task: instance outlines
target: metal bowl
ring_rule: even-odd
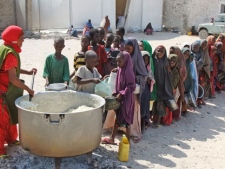
[[[51,84],[47,86],[46,86],[45,90],[46,88],[46,91],[59,91],[66,90],[66,84],[62,83],[54,83],[52,84]]]
[[[115,110],[119,109],[120,105],[120,103],[121,102],[117,101],[116,97],[110,96],[111,97],[106,97],[105,99],[106,103],[105,106],[105,110]]]

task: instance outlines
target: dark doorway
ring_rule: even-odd
[[[119,21],[119,17],[124,17],[122,16],[126,17],[124,16],[125,12],[127,3],[127,0],[116,0],[116,27]]]

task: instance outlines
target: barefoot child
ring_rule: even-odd
[[[119,68],[118,71],[116,82],[116,94],[112,94],[119,100],[121,104],[120,108],[116,111],[116,120],[111,137],[103,139],[102,143],[107,144],[115,144],[115,137],[117,130],[120,125],[125,125],[126,129],[126,135],[129,140],[130,138],[130,126],[133,122],[134,110],[134,98],[133,93],[135,89],[135,76],[133,70],[133,66],[131,56],[126,52],[122,52],[118,54],[117,59],[117,63]]]
[[[95,67],[98,61],[98,57],[94,51],[92,50],[90,50],[85,53],[85,57],[86,65],[84,66],[79,67],[79,68],[75,74],[75,78],[73,81],[77,83],[76,91],[78,91],[88,93],[94,93],[95,85],[96,83],[97,85],[100,81],[101,76]]]
[[[46,82],[45,86],[46,86],[53,83],[64,83],[68,84],[68,82],[70,78],[69,69],[69,65],[67,57],[61,54],[62,51],[65,46],[64,43],[64,39],[61,37],[57,37],[54,39],[54,43],[55,53],[50,55],[47,57],[45,62],[43,76],[46,80]]]
[[[85,54],[88,49],[88,47],[90,44],[90,37],[87,35],[83,35],[81,38],[81,51],[75,54],[74,59],[74,71],[70,76],[71,79],[75,74],[75,73],[78,69],[81,65],[82,66],[86,65],[85,60]]]

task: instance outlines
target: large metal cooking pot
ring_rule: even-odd
[[[72,91],[63,91],[61,92],[52,91],[48,92],[36,93],[31,102],[38,105],[37,108],[38,111],[32,111],[25,109],[18,104],[24,100],[28,100],[28,94],[17,99],[15,103],[19,111],[18,113],[20,140],[22,148],[31,153],[42,156],[51,157],[66,157],[79,155],[91,152],[100,145],[102,130],[102,114],[104,109],[105,101],[104,99],[96,95],[88,94]],[[75,109],[82,105],[90,106],[95,108],[92,110],[75,113],[64,113],[69,109]]]

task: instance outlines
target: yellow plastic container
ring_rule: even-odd
[[[126,162],[129,160],[129,155],[130,145],[128,139],[125,135],[123,135],[120,143],[119,144],[118,157],[119,161]]]
[[[191,36],[193,34],[191,33],[193,32],[189,31],[187,32],[188,36]]]

